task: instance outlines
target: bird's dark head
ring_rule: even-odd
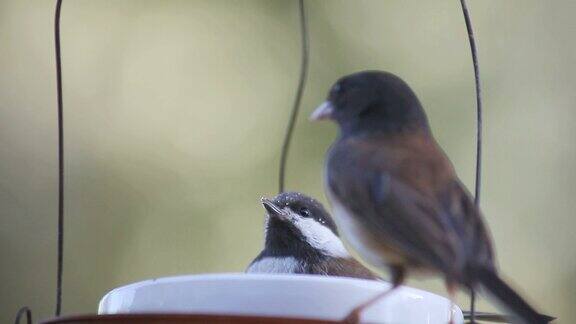
[[[428,128],[427,118],[416,95],[404,81],[392,73],[379,71],[364,71],[342,77],[331,87],[326,101],[317,108],[310,117],[313,120],[331,119],[338,123],[343,133],[362,131],[381,131],[396,132],[411,128]]]
[[[266,229],[266,248],[291,252],[295,254],[302,253],[316,253],[345,258],[348,254],[337,234],[336,226],[330,215],[317,200],[297,192],[287,192],[280,194],[272,199],[262,198],[262,203],[268,214]]]

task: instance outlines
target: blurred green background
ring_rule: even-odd
[[[299,43],[297,1],[63,1],[62,22],[66,164],[66,225],[64,314],[95,312],[99,298],[115,286],[154,277],[193,273],[242,271],[262,246],[264,213],[259,203],[260,196],[275,194],[280,146],[298,77]],[[485,145],[482,206],[493,234],[503,274],[544,312],[560,317],[558,322],[571,323],[576,316],[576,240],[575,236],[576,152],[576,42],[574,38],[576,1],[476,0],[469,4],[477,35],[485,101]],[[310,124],[305,118],[322,99],[331,83],[341,75],[366,68],[394,71],[412,85],[427,109],[435,134],[469,188],[473,187],[474,166],[475,104],[472,68],[463,18],[457,1],[308,1],[311,36],[311,63],[309,80],[289,162],[287,186],[324,199],[321,182],[322,157],[337,132],[332,124]],[[30,305],[40,319],[52,316],[55,282],[57,188],[55,71],[53,40],[53,14],[55,1],[0,0],[0,310],[0,323],[10,322],[19,305]],[[412,279],[408,284],[444,294],[442,283],[433,279]],[[460,293],[459,304],[467,309],[468,297]],[[479,308],[489,311],[493,307],[483,299]]]

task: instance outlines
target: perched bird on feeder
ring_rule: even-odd
[[[415,94],[405,82],[391,73],[376,71],[365,71],[343,77],[333,85],[325,102],[310,115],[313,120],[332,119],[339,125],[340,135],[328,152],[325,168],[325,187],[341,236],[363,261],[374,268],[390,272],[394,288],[402,283],[407,273],[432,273],[443,277],[450,295],[458,286],[468,288],[480,286],[518,320],[524,323],[545,323],[549,320],[538,313],[498,276],[494,261],[492,244],[482,216],[456,174],[450,162],[432,135],[425,112]],[[386,292],[358,307],[350,314],[349,319],[356,320],[363,309],[386,294]]]
[[[377,279],[376,275],[351,257],[339,238],[333,220],[321,204],[316,200],[298,192],[288,192],[280,194],[273,199],[262,198],[262,203],[267,213],[267,218],[265,234],[265,245],[263,250],[249,266],[246,272],[251,273],[283,273],[310,274],[351,277],[369,279]]]

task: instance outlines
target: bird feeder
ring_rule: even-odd
[[[108,292],[100,301],[97,315],[82,315],[62,316],[43,322],[47,324],[122,323],[146,324],[151,323],[312,323],[341,323],[343,318],[356,306],[391,286],[386,282],[350,278],[304,275],[264,274],[231,274],[218,274],[190,275],[152,279],[123,286]],[[453,323],[459,324],[464,322],[463,312],[444,297],[423,290],[402,286],[389,296],[374,304],[361,315],[362,322],[409,323],[447,323],[452,319]],[[302,62],[297,92],[282,151],[279,183],[281,192],[284,186],[284,172],[291,137],[306,79],[308,62],[308,45],[307,26],[303,0],[299,0],[299,7],[302,42]],[[56,14],[56,44],[58,81],[60,173],[60,196],[59,225],[63,220],[63,187],[62,90],[59,27],[61,0],[58,0]],[[62,240],[59,240],[59,257],[57,307],[56,315],[60,315],[62,272]],[[17,317],[16,323],[21,315],[28,314],[28,322],[31,323],[30,311],[24,307]],[[63,238],[60,225],[59,238]]]

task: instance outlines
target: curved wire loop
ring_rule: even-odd
[[[16,324],[20,324],[21,319],[25,314],[26,318],[26,324],[32,324],[32,313],[29,307],[25,306],[21,308],[17,312],[14,323]]]
[[[293,133],[300,107],[308,73],[309,59],[309,45],[308,24],[304,0],[299,0],[299,14],[300,22],[301,44],[301,60],[299,80],[296,93],[291,111],[289,122],[286,131],[282,147],[279,169],[279,193],[284,192],[285,188],[286,169],[289,150]]]
[[[481,157],[482,151],[482,127],[483,123],[482,118],[482,104],[481,93],[480,74],[478,62],[477,48],[476,45],[471,21],[466,3],[466,0],[460,0],[463,13],[465,20],[470,46],[473,64],[475,80],[476,102],[477,133],[476,136],[476,164],[475,187],[475,203],[478,207],[480,201],[481,181],[481,177],[482,161]]]
[[[482,151],[482,105],[481,92],[480,77],[477,50],[472,25],[466,2],[466,0],[460,0],[462,10],[467,30],[473,64],[475,80],[476,102],[476,122],[477,126],[476,143],[476,163],[475,186],[475,193],[474,200],[476,207],[479,207],[480,201],[481,181],[482,161],[481,157]],[[475,324],[475,293],[472,288],[470,291],[470,322]]]

